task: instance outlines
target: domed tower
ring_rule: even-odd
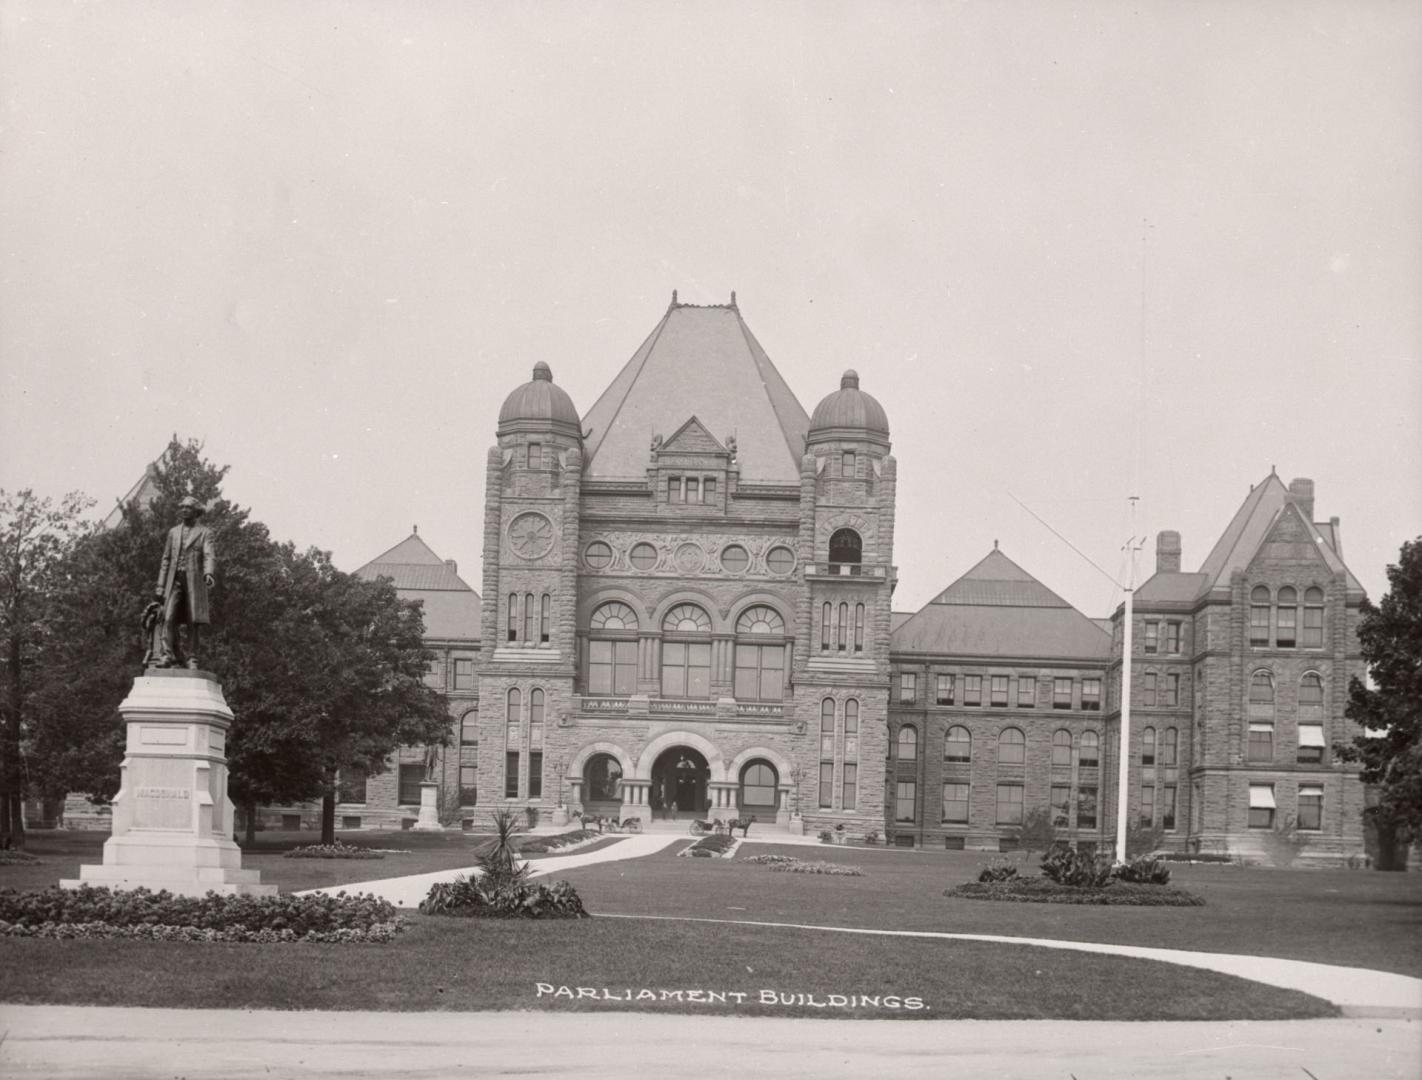
[[[801,464],[801,516],[800,559],[805,568],[803,609],[808,617],[796,642],[797,715],[810,721],[817,737],[807,741],[816,757],[809,770],[817,779],[806,815],[810,824],[844,824],[853,831],[883,828],[887,778],[884,774],[889,686],[890,605],[896,574],[892,561],[896,464],[890,453],[889,423],[881,403],[860,388],[857,372],[845,371],[838,390],[825,397],[813,411]]]
[[[531,380],[509,393],[498,415],[497,442],[488,455],[483,563],[484,600],[481,616],[479,779],[481,817],[504,807],[553,806],[558,799],[549,750],[561,716],[570,708],[575,652],[573,599],[576,594],[575,568],[583,442],[579,414],[568,393],[554,383],[549,365],[540,361],[533,368]]]

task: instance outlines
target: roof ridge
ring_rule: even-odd
[[[772,412],[776,419],[791,455],[792,461],[798,470],[800,460],[804,452],[804,446],[797,448],[794,444],[791,432],[786,428],[785,421],[770,392],[770,388],[765,377],[765,369],[767,365],[790,395],[791,399],[803,414],[804,410],[798,399],[745,322],[734,302],[731,306],[735,311],[738,325],[751,357],[761,378],[767,397],[771,398]],[[809,415],[805,413],[806,429],[802,436],[802,443],[809,426]]]
[[[632,366],[640,354],[642,360],[629,380],[626,388],[601,433],[593,432],[594,446],[586,452],[583,464],[585,472],[613,427],[617,418],[631,391],[652,353],[674,309],[679,306],[675,301],[662,318],[600,396],[583,416],[583,421],[594,413],[605,397],[612,392],[623,372]]]

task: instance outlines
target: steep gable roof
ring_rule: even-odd
[[[662,453],[727,453],[726,447],[710,433],[697,416],[693,415],[673,434],[663,443],[660,449]]]
[[[1104,661],[1109,657],[1111,636],[1098,622],[1085,616],[999,551],[995,549],[920,610],[893,630],[891,648],[893,652],[982,657],[1025,657]]]
[[[700,307],[675,303],[583,419],[587,476],[600,479],[639,479],[645,476],[651,439],[655,435],[667,436],[694,416],[719,443],[732,434],[737,437],[739,469],[744,480],[795,484],[810,418],[732,305]]]
[[[414,531],[407,538],[355,571],[355,575],[365,580],[374,580],[380,577],[390,578],[401,598],[421,601],[424,609],[426,638],[438,640],[463,639],[478,640],[480,628],[480,597],[458,574],[454,566],[439,557]]]

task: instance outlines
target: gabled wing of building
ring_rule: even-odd
[[[674,303],[658,325],[584,417],[586,474],[591,479],[644,479],[652,437],[669,438],[693,416],[720,444],[735,436],[741,479],[750,482],[798,484],[800,460],[809,423],[809,416],[749,330],[735,305],[702,307]]]
[[[413,531],[409,537],[355,571],[356,576],[366,580],[387,577],[391,579],[402,599],[421,600],[424,609],[425,637],[431,640],[475,640],[479,638],[481,601],[477,593],[460,577],[453,560],[443,560]]]
[[[1081,613],[996,549],[893,631],[891,650],[896,654],[907,654],[1104,661],[1109,657],[1111,637],[1099,624]]]

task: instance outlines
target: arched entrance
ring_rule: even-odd
[[[757,758],[750,761],[741,769],[739,777],[738,804],[743,814],[756,814],[759,820],[773,820],[779,807],[779,773],[770,762],[762,758]]]
[[[582,808],[585,813],[620,819],[623,796],[621,788],[622,766],[616,757],[609,753],[603,752],[592,755],[584,766],[582,789]]]
[[[651,772],[650,802],[655,816],[675,819],[679,817],[704,817],[709,803],[708,792],[710,769],[706,759],[699,751],[687,746],[674,746],[661,753],[653,764]]]

